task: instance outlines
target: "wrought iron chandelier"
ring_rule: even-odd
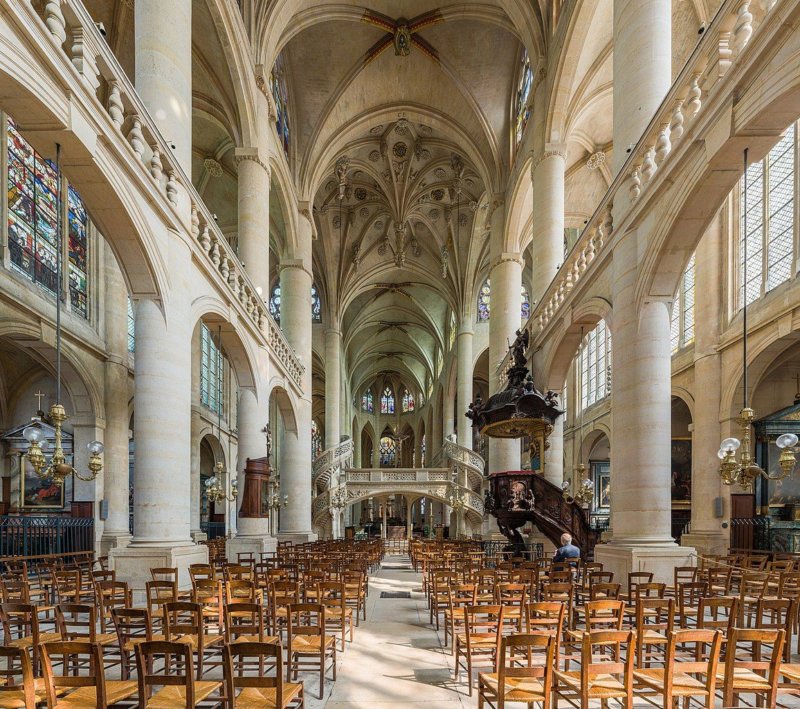
[[[81,480],[90,482],[96,478],[103,468],[101,456],[104,449],[102,442],[96,440],[87,444],[89,454],[88,475],[83,475],[67,462],[62,445],[62,427],[68,417],[61,401],[61,343],[62,249],[56,248],[56,376],[57,388],[56,403],[52,404],[49,410],[49,417],[55,429],[55,443],[53,452],[49,462],[42,448],[45,433],[38,424],[33,424],[23,429],[23,436],[29,445],[26,455],[37,475],[42,478],[61,485],[71,473]],[[60,162],[60,145],[56,143],[56,173],[58,178],[56,236],[58,245],[62,243],[62,198]]]
[[[330,507],[338,511],[345,508],[348,500],[346,488],[344,486],[340,486],[334,491],[332,491],[330,498]]]
[[[798,444],[798,436],[792,433],[784,433],[776,438],[776,445],[781,451],[779,459],[779,470],[774,473],[767,472],[759,466],[751,452],[751,427],[755,419],[755,412],[748,404],[748,363],[747,359],[748,331],[747,309],[748,303],[746,284],[742,285],[743,308],[743,405],[738,422],[741,427],[741,440],[733,437],[722,440],[718,454],[720,461],[719,474],[724,485],[738,484],[747,490],[752,491],[756,479],[762,477],[772,480],[779,480],[787,477],[793,473],[796,463],[795,449]],[[743,263],[747,265],[747,208],[743,212]],[[744,149],[744,166],[743,189],[746,197],[748,190],[748,148]],[[736,454],[741,450],[738,461]]]

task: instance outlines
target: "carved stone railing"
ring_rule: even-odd
[[[43,3],[18,0],[10,3],[13,11],[25,16],[20,25],[31,29],[31,43],[53,48],[53,58],[61,52],[67,60],[60,69],[65,73],[74,72],[76,82],[67,88],[78,100],[85,101],[104,134],[101,138],[119,151],[120,164],[138,164],[136,179],[148,184],[154,204],[174,227],[186,229],[184,206],[191,209],[190,224],[194,259],[213,283],[227,293],[242,322],[251,324],[250,330],[266,344],[287,375],[297,386],[301,386],[304,367],[269,313],[264,301],[242,266],[241,262],[175,157],[118,61],[80,0],[61,0]]]
[[[377,483],[418,482],[449,482],[451,478],[449,468],[427,468],[423,469],[413,468],[379,469],[365,469],[346,469],[346,482],[351,483]]]
[[[354,444],[352,439],[347,439],[337,446],[324,450],[312,463],[312,481],[320,491],[324,490],[335,477],[345,468],[352,464]]]
[[[445,440],[442,450],[443,456],[445,456],[451,469],[458,473],[464,470],[468,483],[468,487],[474,491],[480,492],[483,482],[485,470],[485,463],[482,457],[472,450],[449,440]]]
[[[718,11],[647,127],[572,248],[546,291],[533,310],[526,326],[531,332],[531,351],[535,348],[550,323],[554,321],[573,290],[592,273],[605,258],[616,227],[611,214],[616,202],[628,205],[629,211],[651,192],[658,176],[673,162],[675,153],[691,144],[692,129],[708,114],[708,105],[716,96],[723,79],[740,58],[764,25],[771,12],[781,5],[775,0],[724,0]],[[498,372],[506,371],[509,361],[509,355],[496,367]],[[623,219],[628,215],[615,210],[615,217]]]

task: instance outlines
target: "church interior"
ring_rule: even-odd
[[[800,0],[317,0],[3,0],[0,4],[0,169],[8,178],[0,205],[0,413],[0,708],[225,707],[570,707],[800,707]]]

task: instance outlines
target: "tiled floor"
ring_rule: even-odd
[[[319,691],[318,679],[309,673],[302,676],[306,691],[306,706],[310,709],[350,709],[403,707],[433,709],[456,709],[462,707],[477,708],[477,692],[469,698],[465,680],[456,683],[453,678],[453,659],[448,648],[443,648],[443,636],[429,625],[429,614],[421,587],[421,576],[411,570],[407,557],[387,556],[380,570],[371,577],[366,619],[356,629],[353,643],[348,642],[346,652],[339,655],[338,676],[335,684],[327,680],[323,700],[316,698]],[[381,598],[381,591],[395,592],[410,591],[411,599]],[[800,698],[781,697],[780,706],[800,708]],[[644,707],[653,706],[643,702],[634,705]]]

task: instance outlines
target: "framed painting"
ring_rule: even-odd
[[[600,514],[606,514],[610,513],[611,477],[610,461],[590,461],[592,476],[595,486],[595,495],[593,504],[594,512]]]
[[[20,453],[21,457],[21,486],[20,491],[22,508],[30,510],[62,510],[65,505],[65,489],[67,481],[62,484],[42,479],[36,473],[26,455]]]
[[[692,465],[692,439],[680,438],[673,438],[671,442],[671,498],[673,502],[687,502],[691,501]]]

